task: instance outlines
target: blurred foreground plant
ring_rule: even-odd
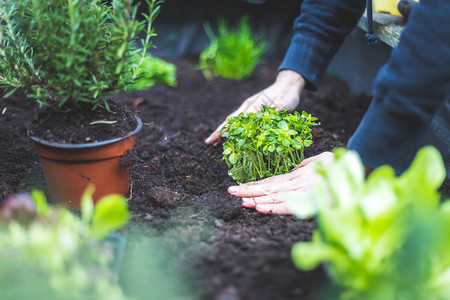
[[[227,140],[223,145],[223,157],[229,168],[229,175],[239,183],[243,183],[271,176],[290,172],[295,167],[299,165],[304,158],[304,148],[309,146],[313,143],[311,131],[313,126],[318,125],[317,118],[305,112],[289,114],[287,110],[278,110],[274,107],[267,107],[263,105],[261,112],[246,114],[242,113],[237,116],[230,117],[222,130],[227,129],[223,135]]]
[[[173,87],[177,86],[176,67],[173,63],[170,63],[162,59],[148,54],[144,59],[137,71],[136,78],[136,82],[133,88],[139,90],[151,87],[156,83],[165,84],[169,86]]]
[[[317,215],[318,229],[314,232],[312,242],[300,242],[293,246],[292,253],[293,259],[297,267],[303,270],[310,270],[323,263],[334,284],[340,288],[340,299],[397,300],[448,299],[450,292],[450,201],[442,202],[438,189],[446,176],[442,158],[436,149],[430,146],[421,149],[408,170],[398,177],[390,166],[383,166],[376,169],[365,179],[363,165],[356,153],[342,149],[335,150],[336,161],[325,168],[321,166],[316,167],[324,180],[318,184],[312,193],[299,198],[286,200],[292,212],[302,218]]]
[[[9,198],[0,211],[0,286],[0,299],[33,299],[37,297],[44,299],[127,299],[117,283],[117,276],[111,271],[111,265],[114,259],[112,248],[101,241],[111,232],[119,228],[128,222],[130,216],[125,198],[118,195],[110,195],[100,199],[94,209],[92,198],[94,190],[91,185],[83,195],[81,219],[66,209],[48,206],[44,195],[38,191],[33,191],[31,195],[25,194],[16,195]]]
[[[224,78],[240,80],[250,76],[256,66],[260,63],[261,57],[267,48],[267,44],[262,37],[255,34],[251,30],[248,17],[243,17],[240,21],[238,28],[234,30],[230,30],[223,19],[219,19],[218,24],[218,37],[214,33],[209,23],[204,25],[205,31],[210,40],[210,45],[202,51],[200,55],[198,68],[203,72],[205,78],[210,79],[214,76],[219,76]]]

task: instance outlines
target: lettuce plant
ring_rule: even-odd
[[[110,195],[100,199],[94,209],[92,199],[93,189],[91,185],[85,192],[82,199],[82,209],[81,218],[66,209],[48,206],[44,195],[38,191],[33,191],[31,195],[21,194],[10,197],[0,211],[0,280],[0,299],[33,299],[37,296],[44,299],[126,299],[111,267],[114,259],[112,248],[102,241],[108,234],[126,224],[130,216],[126,201],[121,195]]]
[[[318,125],[317,119],[306,112],[289,114],[287,110],[278,110],[274,107],[267,107],[263,105],[261,112],[245,114],[244,113],[228,118],[226,124],[221,130],[228,129],[223,135],[227,140],[223,145],[223,159],[229,167],[229,175],[239,183],[243,183],[289,172],[304,159],[304,148],[312,145],[312,127]]]
[[[103,104],[108,108],[105,96],[125,89],[134,83],[139,67],[143,62],[148,49],[152,46],[150,39],[155,34],[151,25],[159,11],[161,0],[146,0],[149,11],[142,22],[137,19],[138,4],[134,4],[132,0],[93,1],[71,0],[19,0],[15,1],[0,1],[0,87],[5,89],[8,96],[19,89],[42,106],[61,107],[67,104],[75,105],[80,102],[90,103],[95,108]],[[144,36],[140,41],[141,47],[138,47],[138,37],[144,32]]]
[[[250,26],[248,17],[244,16],[240,21],[237,29],[233,30],[229,29],[226,23],[223,19],[218,19],[218,36],[215,35],[209,24],[204,25],[205,31],[210,40],[210,45],[202,51],[200,55],[198,68],[203,72],[205,78],[210,79],[214,76],[224,77],[223,78],[240,80],[250,76],[256,66],[260,63],[262,55],[267,48],[267,44],[262,37],[253,33]]]
[[[312,242],[299,242],[292,248],[292,257],[297,267],[303,270],[310,270],[323,263],[333,282],[339,287],[341,299],[397,300],[402,299],[447,299],[450,294],[450,218],[450,201],[441,202],[441,197],[438,190],[445,177],[445,170],[441,156],[435,148],[430,146],[421,149],[407,171],[397,177],[390,166],[383,166],[376,169],[365,179],[363,165],[356,153],[342,149],[336,150],[336,161],[326,168],[318,166],[318,171],[325,179],[317,185],[313,193],[296,199],[288,199],[287,202],[294,214],[302,218],[316,214],[318,228],[313,234]]]

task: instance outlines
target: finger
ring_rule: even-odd
[[[220,143],[222,136],[222,134],[226,132],[228,128],[221,129],[227,124],[227,120],[231,117],[239,115],[239,113],[243,111],[242,106],[241,104],[241,107],[236,110],[226,117],[226,118],[210,135],[204,142],[206,143],[204,144],[216,146]]]
[[[278,203],[274,204],[260,204],[256,205],[255,209],[259,212],[265,214],[275,214],[290,215],[292,214],[285,203]]]
[[[300,194],[302,194],[307,190],[302,188],[300,189],[291,190],[286,192],[281,192],[263,196],[246,198],[242,198],[242,200],[249,204],[253,202],[253,206],[255,206],[261,204],[277,204],[285,202],[286,199],[294,199]]]
[[[294,170],[304,167],[313,162],[317,160],[318,161],[319,161],[323,164],[327,165],[328,164],[334,160],[334,154],[331,152],[327,151],[317,155],[304,159],[298,166],[293,169]]]
[[[256,207],[256,203],[253,198],[243,198],[242,201],[242,206],[248,208],[254,208]]]
[[[232,186],[228,188],[228,192],[234,196],[246,198],[251,197],[257,197],[275,194],[281,192],[298,189],[302,187],[302,182],[300,181],[292,180],[296,177],[289,174],[282,174],[286,176],[276,179],[275,176],[267,179],[260,182],[255,182],[244,184],[237,186]]]
[[[281,195],[285,196],[286,192],[281,194],[277,193],[278,194],[273,194],[265,196],[256,197],[242,198],[243,202],[250,204],[254,203],[252,204],[253,207],[260,204],[271,204],[282,203],[283,199]]]
[[[258,185],[269,184],[273,184],[282,183],[290,180],[294,180],[295,177],[299,177],[297,176],[299,175],[291,172],[290,173],[282,174],[273,176],[256,181],[248,182],[237,187],[247,186]]]
[[[216,128],[204,142],[208,145],[212,145],[216,146],[219,142],[220,144],[222,134],[227,131],[226,127],[225,129],[221,131],[221,130],[226,123],[226,121],[224,121]]]
[[[296,176],[297,178],[297,174],[290,172],[291,173],[282,174],[273,176],[263,179],[257,181],[249,182],[246,183],[241,185],[241,186],[245,185],[246,186],[254,185],[271,184],[275,184],[285,182],[289,180],[293,180]]]

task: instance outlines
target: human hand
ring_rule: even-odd
[[[237,110],[228,115],[226,119],[232,116],[236,116],[243,112],[247,114],[251,112],[255,113],[261,111],[262,105],[269,107],[277,107],[278,110],[288,109],[291,111],[296,108],[300,100],[300,95],[305,85],[305,79],[298,73],[291,70],[281,70],[278,74],[274,83],[260,92],[251,96],[244,101]],[[221,136],[225,131],[225,130],[219,133],[220,129],[227,123],[225,119],[217,128],[205,141],[206,144],[215,146],[219,144],[221,140]]]
[[[321,177],[314,169],[312,162],[319,162],[326,166],[332,162],[335,155],[331,152],[324,152],[316,156],[311,157],[302,161],[302,163],[289,173],[271,177],[255,182],[251,182],[237,186],[232,186],[228,188],[228,192],[233,195],[242,198],[242,207],[254,208],[258,211],[265,214],[291,214],[283,199],[290,198],[294,198],[300,194],[309,191]]]

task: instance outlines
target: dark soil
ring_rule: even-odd
[[[291,261],[290,250],[294,242],[310,240],[315,224],[313,220],[300,220],[292,216],[264,215],[241,207],[241,200],[226,193],[227,187],[235,184],[228,175],[225,163],[221,161],[221,148],[208,147],[202,142],[217,125],[247,97],[272,83],[276,72],[277,64],[260,65],[249,79],[239,82],[217,78],[206,82],[201,72],[192,70],[196,60],[185,59],[176,62],[178,70],[178,86],[174,88],[157,85],[148,90],[114,96],[141,117],[145,126],[138,135],[134,151],[138,161],[131,169],[131,190],[128,196],[133,221],[121,232],[128,237],[129,251],[124,260],[122,282],[127,293],[142,299],[173,299],[175,293],[183,293],[178,299],[316,299],[328,291],[327,277],[321,268],[307,273],[297,270]],[[37,188],[46,189],[37,155],[25,132],[36,111],[23,97],[16,96],[0,101],[0,202],[10,194]],[[306,150],[305,157],[338,147],[344,146],[365,112],[370,99],[363,95],[350,95],[345,82],[328,74],[318,92],[307,92],[303,94],[300,108],[318,117],[323,125],[314,129],[314,144]],[[137,244],[145,245],[138,254],[131,249]]]
[[[91,103],[78,103],[75,105],[65,105],[62,109],[45,108],[38,113],[31,124],[29,130],[30,135],[50,142],[59,143],[80,144],[97,142],[124,136],[135,129],[137,125],[133,112],[121,102],[111,100],[107,100],[108,106],[100,106],[93,110]],[[61,124],[66,124],[69,126],[61,126]]]

